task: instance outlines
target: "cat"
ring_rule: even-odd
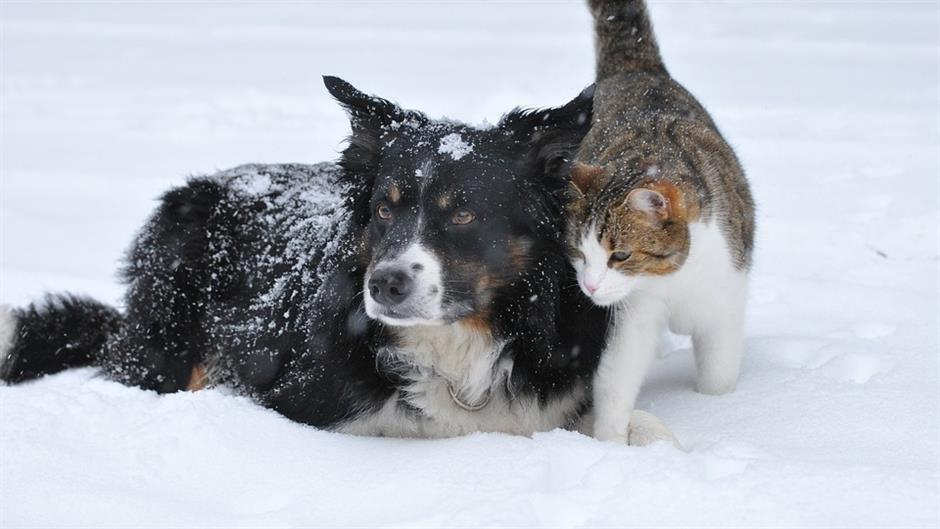
[[[616,307],[615,321],[594,380],[594,437],[603,440],[625,440],[636,400],[665,324],[675,333],[691,335],[697,364],[697,391],[708,394],[721,394],[735,389],[740,367],[743,346],[743,319],[755,228],[754,204],[743,169],[706,110],[669,75],[660,55],[645,4],[642,0],[588,0],[596,31],[596,87],[592,127],[577,154],[571,177],[574,198],[569,209],[568,241],[581,290],[597,305]]]

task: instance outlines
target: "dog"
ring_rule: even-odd
[[[163,393],[224,384],[291,419],[327,430],[370,436],[445,437],[480,431],[526,434],[562,427],[577,430],[590,406],[590,383],[604,346],[610,314],[581,295],[566,256],[564,234],[570,162],[591,123],[592,88],[558,108],[510,111],[495,126],[482,128],[434,118],[362,92],[337,77],[323,77],[327,89],[349,114],[352,133],[338,163],[310,165],[247,165],[200,178],[167,192],[129,250],[122,275],[127,285],[124,313],[90,299],[60,294],[5,314],[0,334],[0,379],[12,384],[75,366],[96,365],[113,380]]]

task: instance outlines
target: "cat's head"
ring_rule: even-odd
[[[655,278],[674,273],[686,260],[690,248],[689,221],[697,217],[697,201],[689,188],[657,176],[658,168],[654,165],[634,171],[640,178],[623,177],[610,168],[577,164],[571,172],[575,198],[572,202],[568,240],[580,288],[596,304],[606,306],[623,301],[629,294]]]

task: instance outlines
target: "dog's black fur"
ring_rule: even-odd
[[[360,92],[340,79],[327,77],[326,86],[349,113],[353,133],[338,165],[252,165],[193,180],[167,193],[131,248],[123,275],[128,285],[124,314],[90,300],[61,296],[12,312],[17,324],[12,346],[0,367],[0,379],[14,383],[75,366],[95,364],[116,380],[164,393],[188,388],[195,366],[206,365],[212,383],[227,383],[294,420],[334,430],[394,405],[404,416],[422,416],[423,411],[404,398],[415,377],[400,363],[388,360],[410,328],[388,327],[364,314],[363,277],[378,260],[397,251],[408,237],[418,237],[441,260],[448,311],[440,325],[463,325],[501,345],[498,360],[511,360],[511,373],[499,390],[509,404],[524,397],[541,408],[568,397],[574,404],[563,412],[570,420],[589,406],[590,384],[605,338],[609,315],[582,298],[566,256],[563,239],[568,163],[589,126],[592,94],[588,91],[561,108],[511,112],[490,130],[436,120]],[[465,157],[452,156],[438,148],[443,137],[456,133],[473,148]],[[448,223],[452,205],[473,209],[477,221],[461,227]],[[395,187],[394,221],[376,218],[376,205],[389,204],[390,185]],[[447,422],[448,417],[436,415],[427,420]],[[433,179],[420,170],[433,166]]]

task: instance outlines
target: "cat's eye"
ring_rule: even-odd
[[[388,220],[392,217],[392,213],[390,208],[387,204],[381,203],[376,209],[376,214],[380,219],[384,220]]]
[[[610,259],[615,262],[621,262],[625,261],[629,259],[631,255],[629,252],[620,251],[616,251],[610,255]]]
[[[465,225],[469,224],[475,220],[475,216],[470,210],[462,209],[455,212],[451,220],[453,224],[458,225]]]

